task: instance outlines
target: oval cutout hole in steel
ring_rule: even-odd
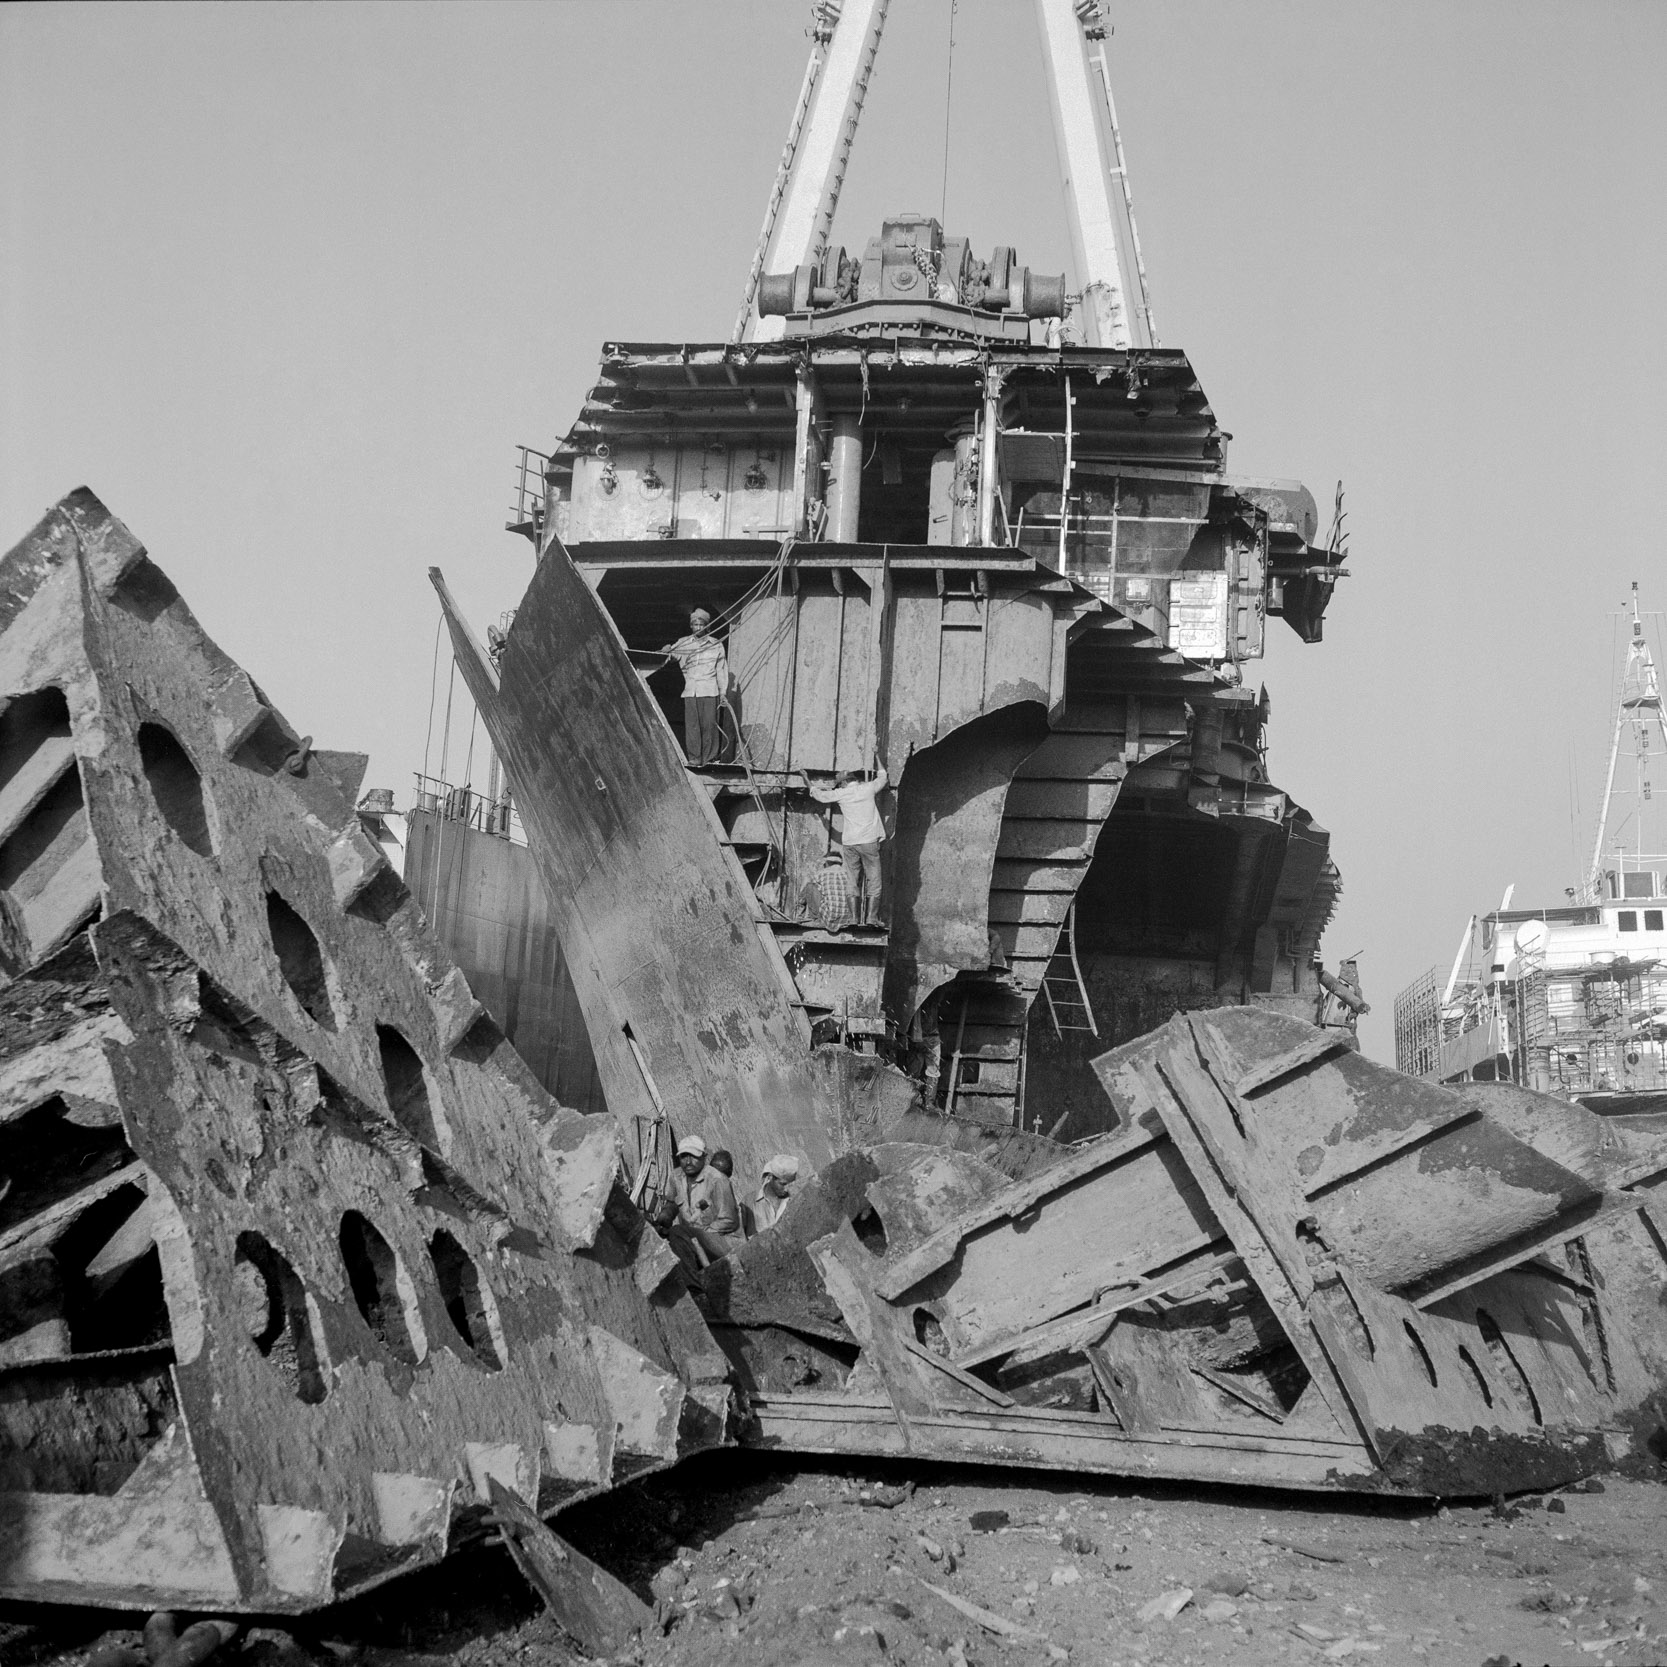
[[[1409,1321],[1403,1321],[1405,1331],[1415,1353],[1420,1361],[1432,1387],[1439,1387],[1437,1375],[1430,1355],[1421,1337]]]
[[[1488,1311],[1478,1308],[1476,1312],[1476,1322],[1479,1333],[1491,1356],[1494,1368],[1510,1392],[1530,1414],[1536,1425],[1543,1425],[1544,1421],[1537,1395],[1518,1359],[1498,1323]]]
[[[430,1240],[430,1253],[444,1306],[455,1330],[478,1359],[493,1370],[502,1370],[507,1352],[494,1296],[482,1277],[478,1265],[460,1243],[446,1229],[438,1229]]]
[[[233,1273],[234,1293],[242,1323],[259,1353],[279,1370],[298,1399],[308,1404],[323,1402],[328,1391],[327,1376],[322,1369],[304,1289],[291,1264],[260,1234],[248,1229],[237,1236]]]
[[[178,739],[165,726],[151,721],[141,724],[137,733],[141,765],[156,807],[175,834],[200,857],[214,858],[215,852],[210,811],[201,775]]]
[[[341,1254],[355,1302],[370,1331],[395,1357],[409,1364],[417,1364],[426,1351],[426,1341],[415,1307],[414,1293],[395,1250],[373,1223],[356,1210],[344,1213],[339,1234]]]
[[[402,1034],[392,1026],[378,1025],[376,1029],[381,1067],[389,1108],[396,1122],[410,1134],[425,1145],[438,1150],[439,1144],[422,1059]]]
[[[278,892],[268,891],[266,898],[269,935],[284,980],[304,1012],[319,1025],[335,1031],[337,1023],[331,999],[328,971],[318,940],[303,917]]]
[[[1485,1377],[1475,1359],[1467,1347],[1461,1344],[1457,1350],[1458,1357],[1473,1379],[1477,1390],[1484,1402],[1490,1409],[1493,1405],[1493,1396]]]

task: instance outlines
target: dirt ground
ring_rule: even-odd
[[[1480,1666],[1667,1662],[1667,1486],[1608,1479],[1600,1490],[1445,1508],[1397,1502],[1095,1480],[1083,1485],[1041,1473],[913,1467],[911,1492],[899,1467],[808,1466],[733,1453],[710,1455],[557,1519],[557,1529],[656,1604],[665,1631],[616,1661],[639,1667],[859,1667],[859,1663],[987,1667],[1068,1661],[1100,1667],[1196,1667],[1347,1660]],[[481,1544],[326,1616],[250,1630],[212,1659],[226,1667],[557,1667],[584,1662],[519,1581],[501,1548]],[[72,1667],[102,1632],[141,1625],[142,1618],[0,1606],[0,1662],[7,1667]],[[1004,1636],[954,1606],[953,1596],[1018,1629]]]

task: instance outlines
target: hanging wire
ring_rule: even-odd
[[[444,721],[444,728],[440,766],[440,779],[443,783],[448,782],[449,743],[452,717],[453,694],[455,685],[456,669],[455,655],[452,659]]]
[[[755,600],[765,594],[774,584],[778,589],[796,540],[791,535],[782,541],[771,564],[752,585],[727,607],[712,616],[706,634],[715,634],[729,625]],[[659,654],[662,665],[671,659],[670,654]],[[639,654],[639,658],[647,658],[647,654]]]
[[[953,53],[955,41],[955,25],[958,0],[951,0],[949,18],[949,34],[946,70],[946,87],[942,185],[940,209],[940,225],[945,224],[947,219],[947,185],[950,157],[950,126],[953,68]]]
[[[436,702],[438,655],[444,618],[443,609],[437,617],[431,674],[430,700],[425,738],[424,767],[423,773],[425,780],[429,777],[433,719]]]

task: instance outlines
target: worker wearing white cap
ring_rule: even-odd
[[[689,1135],[679,1141],[675,1150],[675,1164],[669,1179],[667,1193],[677,1206],[678,1219],[686,1225],[698,1225],[698,1216],[693,1213],[690,1202],[690,1190],[705,1166],[706,1152],[705,1142],[699,1135]]]
[[[784,1211],[789,1200],[791,1186],[797,1180],[799,1169],[798,1160],[788,1155],[777,1155],[768,1160],[762,1170],[763,1183],[757,1196],[753,1212],[757,1227],[761,1230],[774,1225]]]
[[[718,761],[720,742],[717,707],[728,691],[729,672],[723,643],[709,632],[712,617],[706,609],[696,607],[689,616],[690,633],[665,646],[661,651],[676,658],[682,670],[686,749],[691,766],[700,767]]]
[[[677,1202],[679,1223],[694,1232],[710,1260],[726,1255],[740,1233],[739,1212],[730,1178],[708,1164],[706,1143],[699,1135],[690,1135],[679,1141],[676,1148],[678,1171],[673,1177],[671,1191]]]

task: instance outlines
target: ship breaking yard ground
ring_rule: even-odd
[[[562,1531],[654,1605],[656,1622],[640,1645],[602,1659],[648,1667],[815,1667],[889,1663],[981,1667],[1072,1661],[1095,1667],[1195,1667],[1336,1661],[1447,1664],[1657,1663],[1667,1659],[1667,1492],[1659,1484],[1619,1480],[1494,1505],[1310,1499],[1291,1493],[1094,1481],[933,1465],[807,1466],[744,1453],[714,1455],[565,1515]],[[457,1554],[440,1569],[319,1616],[254,1625],[213,1661],[246,1667],[563,1667],[596,1660],[561,1632],[500,1549],[483,1544]],[[10,1667],[79,1667],[99,1639],[138,1644],[139,1617],[10,1606],[0,1609],[0,1658]]]
[[[1361,1059],[1338,1034],[1245,1006],[1189,1013],[1095,1061],[1119,1126],[1076,1147],[901,1113],[806,1180],[779,1223],[706,1272],[697,1294],[625,1195],[615,1130],[544,1095],[452,963],[353,811],[363,761],[314,748],[212,644],[125,526],[79,491],[0,562],[0,814],[9,984],[0,993],[0,1126],[13,1146],[0,1249],[1,1660],[134,1667],[424,1661],[881,1661],[1663,1660],[1661,1193],[1667,1158],[1660,1119],[1607,1118],[1503,1084],[1443,1090]]]

